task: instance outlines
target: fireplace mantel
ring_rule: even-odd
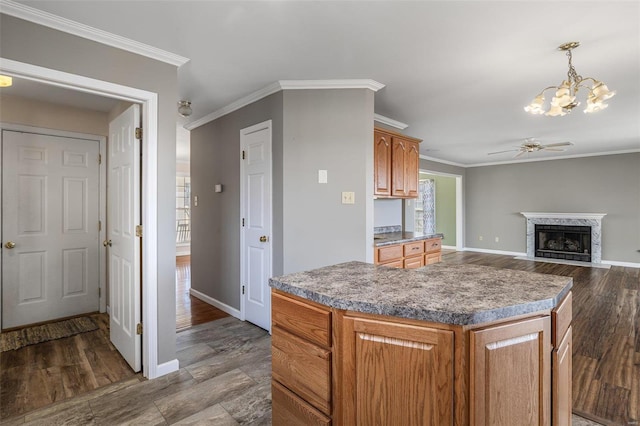
[[[539,218],[562,219],[588,219],[601,220],[607,213],[552,213],[530,212],[521,212],[527,219],[532,218]]]
[[[552,225],[566,225],[591,226],[591,253],[592,263],[596,264],[600,264],[602,260],[601,245],[601,239],[602,219],[607,213],[555,213],[533,212],[521,212],[522,215],[526,217],[527,227],[526,241],[527,245],[527,257],[532,259],[535,258],[535,224]]]

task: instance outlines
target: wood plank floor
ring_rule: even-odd
[[[191,279],[190,256],[180,256],[176,258],[176,330],[180,331],[195,325],[201,324],[219,319],[228,316],[228,314],[219,309],[212,306],[201,300],[190,295]]]
[[[270,424],[271,397],[269,383],[271,374],[270,337],[264,330],[231,317],[192,327],[177,334],[176,341],[181,370],[151,382],[134,377],[8,420],[6,424],[169,424],[209,424],[226,425],[249,424]],[[574,277],[574,408],[603,424],[628,425],[638,424],[640,377],[638,292],[640,285],[639,269],[614,267],[610,270],[516,260],[511,257],[464,252],[444,255],[444,261],[450,263],[470,263]],[[582,426],[599,424],[574,415],[573,424]]]

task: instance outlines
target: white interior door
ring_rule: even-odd
[[[271,327],[271,297],[268,281],[272,271],[271,254],[271,230],[272,226],[271,187],[272,174],[271,155],[271,120],[251,127],[241,130],[241,144],[243,152],[242,169],[243,232],[242,245],[242,270],[244,319],[270,331]]]
[[[141,370],[141,335],[137,334],[137,325],[140,321],[141,315],[140,299],[141,295],[140,252],[140,239],[136,235],[136,225],[140,225],[140,143],[135,136],[135,129],[140,126],[140,111],[138,105],[133,105],[110,123],[107,155],[108,159],[107,164],[108,173],[107,182],[107,247],[110,317],[110,338],[114,345],[136,373]]]
[[[99,142],[95,141],[7,130],[2,130],[2,329],[10,328],[99,310]]]

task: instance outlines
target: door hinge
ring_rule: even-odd
[[[102,229],[102,223],[100,220],[98,223],[98,230],[101,231]]]
[[[245,157],[245,152],[243,149],[242,154],[242,158],[244,161]]]
[[[102,155],[100,154],[98,154],[98,164],[101,164],[102,162]]]
[[[245,287],[246,286],[242,285],[242,295],[246,294],[245,293]]]
[[[100,299],[101,297],[101,289],[99,286],[98,291],[98,295]]]
[[[242,218],[242,227],[246,226],[245,225],[245,220],[246,219]]]
[[[136,225],[135,230],[136,237],[142,237],[143,235],[142,229],[142,225]]]
[[[135,138],[141,140],[142,140],[143,135],[143,131],[141,127],[136,127],[135,132]]]
[[[136,327],[136,334],[138,335],[142,335],[143,333],[143,325],[142,323],[138,323]]]

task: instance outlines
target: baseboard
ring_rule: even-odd
[[[507,251],[499,250],[487,249],[468,247],[464,247],[463,251],[467,251],[483,253],[492,254],[502,255],[515,256],[526,256],[526,253],[522,252]]]
[[[635,268],[640,268],[640,263],[629,262],[613,261],[606,260],[602,260],[601,263],[604,264],[615,266],[619,266]]]
[[[107,305],[106,308],[107,315],[108,313],[110,316],[110,305]]]
[[[241,319],[241,314],[240,310],[238,310],[230,306],[211,297],[191,288],[190,289],[190,294],[195,297],[223,311],[236,318]]]
[[[155,378],[160,377],[173,372],[179,370],[179,362],[177,359],[173,359],[173,360],[163,363],[157,365],[156,374]]]
[[[441,247],[442,249],[451,250],[457,250],[457,247],[456,246],[442,245]]]

